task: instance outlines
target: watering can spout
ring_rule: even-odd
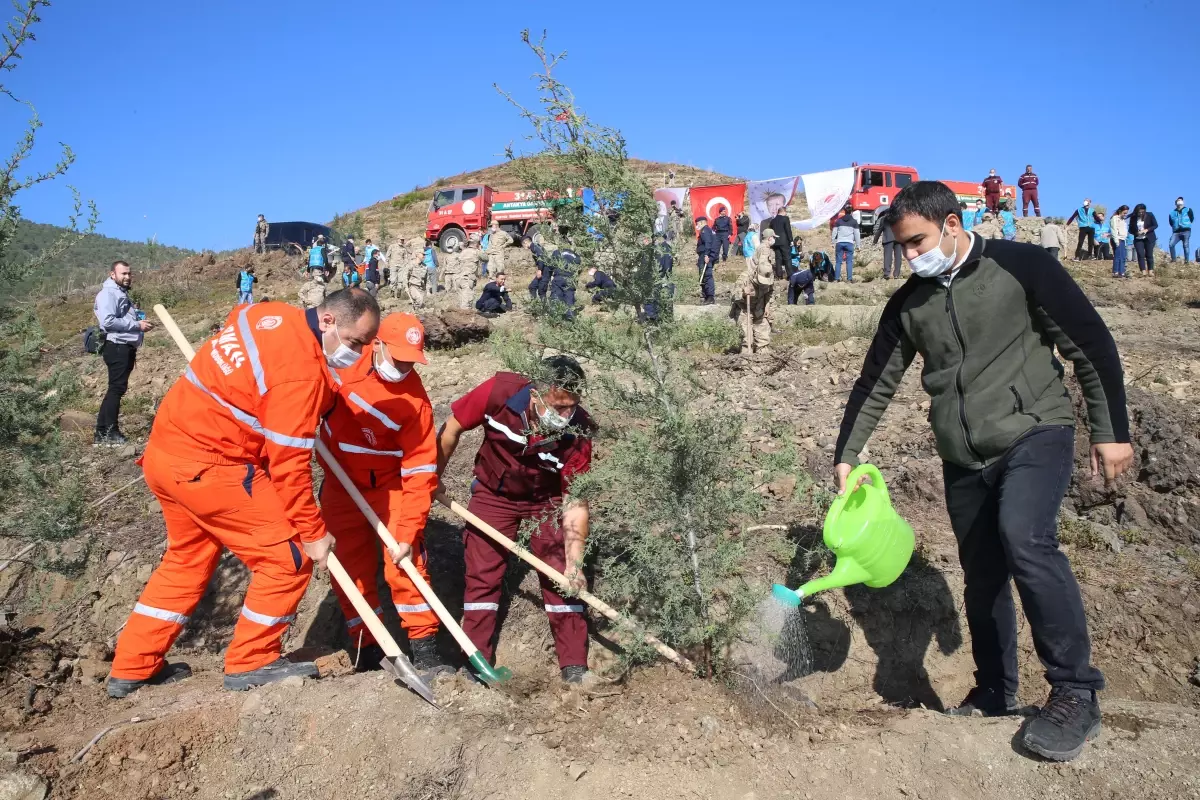
[[[839,557],[834,568],[830,574],[810,581],[799,588],[796,592],[804,597],[808,597],[817,592],[835,588],[839,588],[865,582],[871,578],[870,573],[851,557]]]

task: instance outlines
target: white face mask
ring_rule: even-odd
[[[944,221],[937,245],[932,249],[908,261],[914,273],[923,278],[933,278],[942,274],[956,262],[957,254],[957,237],[955,241],[955,246],[952,255],[947,255],[942,251],[941,244],[945,235],[945,223]]]
[[[538,413],[538,418],[541,425],[548,430],[554,432],[560,432],[566,429],[569,425],[574,415],[574,410],[565,418],[559,414],[552,408],[544,403],[539,396],[538,401],[543,405],[543,409]]]
[[[391,383],[397,383],[404,380],[411,373],[411,368],[407,370],[401,371],[393,364],[387,361],[377,349],[373,357],[373,365],[378,375],[383,381]]]
[[[328,365],[336,369],[343,369],[353,366],[361,356],[361,353],[355,351],[342,342],[335,323],[330,326],[338,343],[333,353],[329,353],[326,339],[328,331],[322,336],[322,343]]]

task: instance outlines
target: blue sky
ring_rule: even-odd
[[[692,164],[750,178],[767,178],[875,161],[915,165],[923,177],[980,180],[993,165],[1011,183],[1029,162],[1042,178],[1042,212],[1066,216],[1085,194],[1104,205],[1144,202],[1163,219],[1179,193],[1200,207],[1200,5],[1191,0],[946,2],[775,3],[771,4],[606,2],[424,3],[348,0],[336,4],[291,0],[168,2],[157,0],[55,0],[17,72],[6,76],[9,87],[36,104],[45,124],[35,162],[51,162],[56,140],[70,143],[79,158],[68,179],[101,206],[101,232],[119,237],[217,249],[249,245],[255,216],[321,221],[446,176],[502,161],[504,146],[526,134],[525,125],[492,88],[493,81],[531,101],[534,59],[519,41],[520,28],[549,29],[551,48],[570,52],[560,74],[594,120],[623,129],[635,157]],[[28,219],[61,223],[70,207],[64,185],[31,190],[18,201]],[[22,120],[16,105],[0,116],[0,141],[12,141]]]

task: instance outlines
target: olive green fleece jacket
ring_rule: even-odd
[[[1115,343],[1103,320],[1061,264],[1042,248],[1029,244],[972,237],[972,249],[948,287],[939,279],[910,278],[888,301],[846,407],[835,452],[835,462],[855,464],[916,353],[923,356],[922,386],[932,399],[929,415],[941,459],[965,468],[980,469],[999,459],[1015,441],[1037,425],[1074,425],[1073,405],[1063,383],[1063,368],[1054,351],[1072,362],[1085,399],[1092,443],[1130,442],[1122,368]]]

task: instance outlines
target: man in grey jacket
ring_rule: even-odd
[[[893,276],[898,279],[900,277],[903,258],[901,246],[895,240],[891,225],[886,221],[885,216],[889,206],[885,204],[878,207],[875,211],[875,220],[873,232],[873,244],[879,244],[882,236],[883,250],[883,276],[885,280],[890,280]]]
[[[144,333],[154,327],[133,304],[127,293],[133,281],[129,264],[119,260],[113,263],[109,276],[95,299],[94,312],[104,336],[102,355],[108,370],[108,386],[97,417],[94,445],[116,447],[126,445],[126,439],[119,429],[118,420],[121,399],[127,390],[129,377],[135,365],[137,349],[142,343]]]
[[[841,216],[830,222],[832,233],[832,240],[835,250],[835,281],[841,281],[841,262],[845,260],[847,282],[853,282],[853,268],[854,252],[860,241],[859,221],[855,218],[853,207],[847,203]]]

